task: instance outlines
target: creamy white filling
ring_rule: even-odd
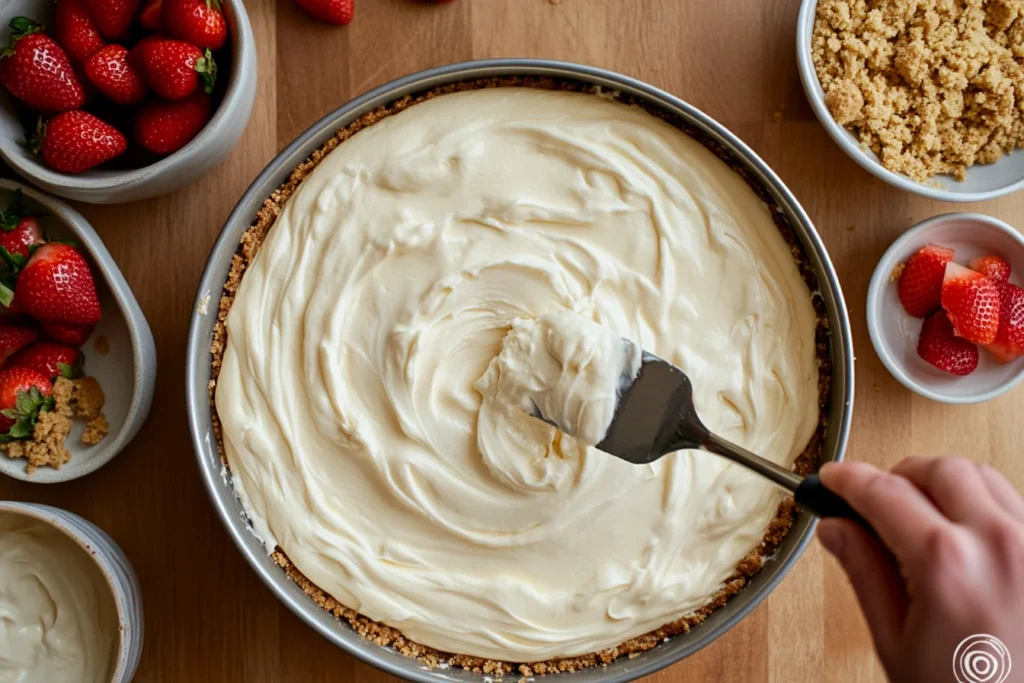
[[[108,683],[114,671],[119,635],[118,620],[112,592],[100,570],[81,547],[49,525],[20,515],[0,512],[0,683]]]
[[[531,661],[598,652],[704,606],[762,537],[782,495],[776,488],[725,460],[699,452],[679,452],[643,467],[608,456],[517,410],[490,409],[488,375],[510,329],[570,310],[682,368],[693,379],[695,406],[710,429],[779,463],[790,464],[812,436],[818,418],[815,318],[808,291],[767,209],[743,179],[697,142],[642,110],[589,95],[516,88],[479,90],[437,97],[364,129],[328,155],[290,198],[240,285],[227,321],[229,336],[215,397],[234,483],[257,534],[272,548],[279,544],[300,571],[341,602],[439,650],[513,661]]]

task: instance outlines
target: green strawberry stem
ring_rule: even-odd
[[[22,190],[19,188],[13,191],[13,198],[5,211],[0,211],[0,226],[3,230],[12,231],[20,224],[21,218],[27,215],[27,211],[24,205]]]
[[[51,397],[44,397],[37,386],[32,386],[26,391],[21,392],[16,396],[15,408],[0,410],[0,415],[16,421],[8,431],[6,435],[1,435],[0,442],[22,439],[26,439],[32,436],[37,419],[40,412],[52,410],[56,401]]]
[[[220,0],[206,0],[206,5],[208,9],[214,9],[220,11],[221,9],[221,4]]]
[[[29,152],[39,156],[42,142],[46,134],[46,125],[41,116],[38,120],[35,135],[27,138],[25,145]]]
[[[204,86],[204,91],[208,94],[212,94],[213,92],[216,79],[217,67],[212,55],[211,51],[208,47],[205,51],[205,55],[197,60],[195,66],[195,70],[201,75]]]
[[[0,284],[0,305],[2,305],[6,308],[10,307],[14,298],[14,293],[13,289],[3,284]]]
[[[9,26],[12,30],[11,41],[10,46],[3,50],[2,57],[7,57],[13,55],[13,47],[16,42],[28,35],[42,31],[44,27],[30,18],[22,16],[16,16],[9,22]]]

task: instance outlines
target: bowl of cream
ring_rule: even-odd
[[[116,543],[95,525],[72,513],[44,505],[0,502],[0,680],[22,683],[128,683],[134,676],[142,650],[143,624],[140,587],[130,564]]]

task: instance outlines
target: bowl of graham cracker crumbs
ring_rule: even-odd
[[[155,346],[150,328],[125,279],[95,231],[84,217],[63,201],[20,183],[0,178],[0,211],[8,210],[17,190],[26,213],[36,218],[47,241],[54,243],[70,243],[80,252],[91,272],[102,315],[84,342],[74,342],[80,354],[72,369],[62,369],[45,397],[46,404],[31,421],[30,432],[17,439],[0,439],[0,474],[35,483],[57,483],[82,477],[100,468],[118,454],[139,431],[149,412],[155,388],[156,362]],[[31,351],[35,343],[46,343],[48,333],[45,328],[24,350]],[[3,319],[12,327],[23,324],[19,315]],[[21,367],[13,356],[4,359],[4,373],[8,366]]]
[[[800,75],[810,104],[830,135],[851,158],[874,175],[899,188],[934,199],[956,202],[982,201],[1024,188],[1024,151],[1014,152],[1024,145],[1024,1],[1015,0],[804,0],[798,19],[797,52]]]

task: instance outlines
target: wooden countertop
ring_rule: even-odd
[[[683,98],[726,125],[756,150],[790,187],[818,227],[838,271],[849,304],[857,353],[855,418],[848,456],[888,467],[910,453],[960,453],[998,467],[1024,489],[1024,458],[1008,427],[1024,413],[1024,388],[980,406],[942,406],[909,393],[886,372],[870,346],[863,309],[869,277],[882,252],[902,231],[923,218],[959,208],[898,192],[861,169],[830,140],[808,107],[799,82],[794,55],[796,0],[460,0],[437,6],[412,0],[357,0],[356,20],[345,28],[313,24],[287,0],[246,0],[259,50],[259,93],[242,142],[219,168],[171,196],[121,206],[78,206],[99,232],[132,287],[153,329],[159,356],[158,390],[149,421],[131,446],[102,470],[81,480],[51,487],[0,478],[0,498],[53,504],[81,514],[111,534],[131,559],[142,582],[147,621],[138,683],[234,683],[325,682],[382,683],[393,679],[355,660],[310,631],[271,596],[232,545],[206,498],[186,431],[183,362],[188,321],[198,280],[212,242],[239,195],[275,153],[322,115],[368,89],[420,69],[468,59],[529,56],[574,61],[611,69],[644,80]],[[848,583],[836,563],[814,544],[767,601],[723,638],[691,658],[646,680],[667,683],[687,681],[849,683],[884,680]],[[1024,224],[1024,192],[1014,197],[963,207]]]

